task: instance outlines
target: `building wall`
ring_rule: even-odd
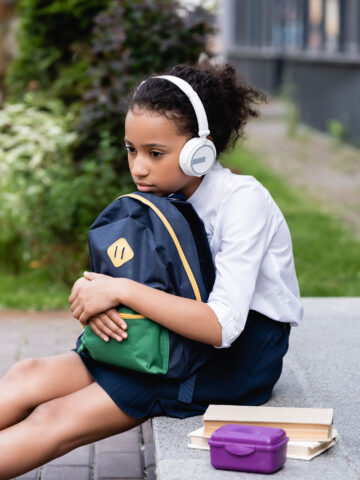
[[[269,95],[275,95],[279,90],[282,84],[282,60],[281,56],[275,56],[271,57],[261,56],[255,57],[248,54],[247,57],[245,54],[239,55],[235,53],[228,55],[227,60],[231,62],[236,68],[237,72],[245,77],[251,84],[267,93]]]
[[[360,64],[348,62],[329,62],[317,63],[306,61],[290,61],[287,66],[287,72],[294,89],[295,98],[300,110],[300,118],[306,123],[322,131],[328,131],[328,121],[336,120],[344,126],[346,137],[351,143],[360,146]]]
[[[290,85],[299,108],[301,119],[315,128],[326,131],[330,120],[336,120],[342,123],[351,143],[360,144],[360,108],[358,108],[360,96],[360,0],[224,0],[223,7],[222,35],[223,57],[236,65],[238,71],[246,77],[250,82],[270,95],[276,95],[282,88]]]

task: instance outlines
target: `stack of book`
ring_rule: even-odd
[[[335,444],[337,440],[337,432],[333,427],[333,408],[307,408],[275,407],[224,405],[210,405],[203,417],[203,426],[187,435],[191,438],[190,448],[209,449],[208,440],[216,429],[226,424],[242,424],[282,428],[289,438],[287,449],[287,457],[290,458],[310,460]]]

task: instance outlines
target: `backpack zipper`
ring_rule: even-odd
[[[146,317],[140,314],[135,314],[122,312],[118,312],[119,316],[123,319],[145,319]]]

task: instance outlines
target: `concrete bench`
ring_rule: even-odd
[[[334,411],[334,425],[339,434],[339,441],[334,447],[310,461],[288,459],[283,469],[276,473],[276,478],[317,480],[332,479],[360,480],[360,298],[341,297],[343,298],[303,298],[305,313],[302,326],[292,329],[289,352],[285,358],[283,373],[267,406],[317,407],[332,407]],[[208,451],[189,449],[187,445],[189,441],[187,434],[203,425],[201,415],[183,420],[163,417],[153,418],[153,427],[157,480],[199,480],[264,479],[264,475],[217,470],[210,465]]]

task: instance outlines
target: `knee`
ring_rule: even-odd
[[[40,428],[43,424],[45,427],[51,428],[52,431],[54,431],[54,427],[56,424],[56,411],[53,405],[53,401],[48,401],[48,402],[41,404],[34,409],[31,414],[28,418],[27,421],[31,422],[34,426]]]
[[[42,363],[42,359],[38,358],[28,358],[18,362],[11,367],[4,377],[5,380],[16,382],[17,381],[23,382],[27,379],[31,378],[32,375],[41,368]]]
[[[34,409],[25,421],[30,429],[37,438],[43,438],[46,443],[46,447],[54,458],[65,454],[72,448],[68,446],[67,430],[62,419],[62,415],[53,399],[48,402],[41,404]]]

